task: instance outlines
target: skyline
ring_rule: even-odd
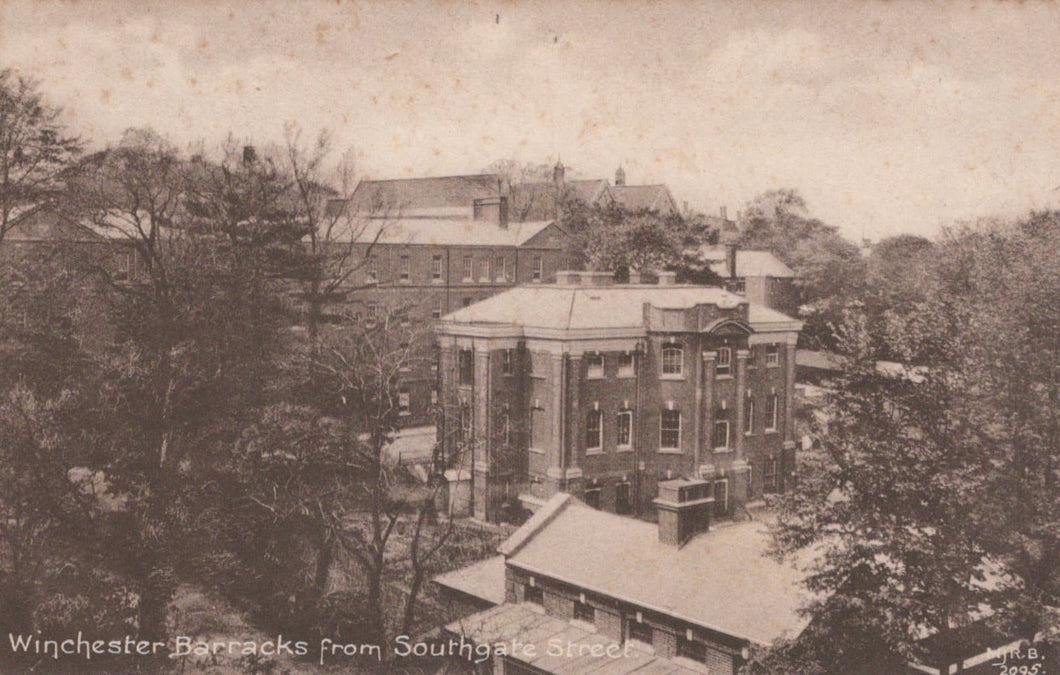
[[[917,3],[691,3],[518,2],[280,3],[37,3],[15,0],[0,7],[0,61],[40,79],[47,98],[65,108],[70,128],[98,147],[115,142],[126,127],[152,126],[182,148],[220,143],[228,133],[256,143],[279,142],[286,122],[296,120],[307,133],[330,128],[338,150],[356,149],[358,178],[387,178],[474,173],[498,158],[552,164],[559,157],[580,176],[611,178],[621,164],[631,183],[667,183],[679,203],[712,213],[724,205],[732,215],[763,190],[794,187],[807,201],[812,213],[854,239],[909,232],[933,236],[939,226],[963,219],[1019,213],[1060,204],[1055,158],[1060,152],[1060,50],[1053,39],[1060,6],[1043,4]]]

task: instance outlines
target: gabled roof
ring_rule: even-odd
[[[550,511],[545,519],[530,519],[499,550],[507,552],[507,565],[649,609],[725,634],[766,645],[783,635],[796,636],[808,621],[797,612],[805,597],[800,585],[805,575],[792,565],[779,563],[766,555],[770,541],[767,526],[763,521],[747,521],[723,525],[692,538],[681,548],[658,541],[657,525],[596,510],[568,495],[554,496],[542,510]]]
[[[553,182],[540,182],[522,183],[511,186],[511,210],[513,217],[527,220],[557,217],[557,207],[561,200],[568,199],[580,201],[590,205],[605,205],[611,201],[608,183],[602,178],[592,180],[570,180],[558,184]]]
[[[430,215],[453,216],[460,212],[470,213],[474,200],[502,196],[503,180],[495,174],[478,174],[472,175],[381,180],[362,180],[348,201],[349,213],[407,216],[414,215]]]
[[[746,299],[717,287],[682,285],[635,285],[591,286],[548,284],[519,286],[443,316],[442,323],[454,326],[476,324],[506,324],[531,329],[565,330],[612,329],[624,328],[634,330],[644,330],[643,304],[648,303],[658,308],[688,309],[700,304],[712,304],[724,307],[734,307]],[[748,319],[754,330],[767,323],[788,330],[800,330],[801,323],[777,311],[755,304],[749,304]]]
[[[109,237],[104,233],[100,232],[88,221],[79,221],[65,214],[52,203],[39,203],[17,208],[10,216],[4,239],[9,241],[36,242],[95,242]]]
[[[511,223],[505,229],[494,222],[481,220],[424,219],[413,218],[375,219],[347,218],[336,224],[330,236],[337,242],[372,243],[398,245],[513,246],[521,246],[550,227],[564,234],[563,230],[550,221]]]
[[[785,264],[768,251],[737,249],[736,254],[736,277],[756,277],[795,278],[795,273]],[[706,246],[701,248],[699,252],[700,258],[704,260],[713,261],[710,266],[711,270],[720,276],[725,277],[729,276],[726,248],[722,246]]]
[[[664,214],[678,212],[677,204],[666,185],[660,184],[656,185],[634,185],[610,186],[609,191],[615,202],[629,211],[636,211],[644,209]]]

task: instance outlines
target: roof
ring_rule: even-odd
[[[557,216],[556,210],[560,195],[567,199],[574,199],[591,205],[610,201],[608,181],[602,179],[570,180],[559,184],[552,182],[541,182],[521,183],[512,186],[512,214],[519,219],[551,218]]]
[[[736,254],[736,277],[759,277],[794,278],[795,274],[790,268],[768,251],[737,249]],[[725,247],[717,246],[700,248],[699,254],[702,259],[713,261],[710,267],[714,273],[724,277],[729,276],[726,251]]]
[[[639,675],[663,674],[676,675],[701,675],[703,671],[684,666],[679,662],[636,649],[625,649],[616,641],[592,630],[536,611],[526,604],[503,604],[446,625],[446,631],[456,636],[465,636],[477,644],[510,644],[517,639],[521,648],[513,649],[510,657],[533,666],[536,672],[577,675],[591,671],[595,675],[622,675],[635,672]],[[549,644],[560,645],[566,650],[558,654],[556,649],[549,649]],[[595,656],[589,651],[594,645],[599,645]],[[610,657],[606,652],[608,647],[612,648]]]
[[[797,635],[808,621],[797,612],[806,597],[801,586],[805,574],[791,565],[783,564],[766,555],[770,542],[769,530],[763,521],[745,521],[721,526],[694,537],[680,548],[658,540],[657,525],[593,509],[569,495],[558,494],[545,505],[553,514],[544,522],[529,520],[510,538],[520,544],[507,558],[508,565],[675,617],[728,635],[765,644],[785,635]]]
[[[567,330],[620,328],[644,329],[643,304],[648,303],[658,308],[687,309],[700,304],[711,304],[730,307],[746,302],[745,298],[716,287],[683,285],[660,286],[656,285],[572,286],[549,284],[519,286],[446,315],[441,321],[450,324],[506,324],[528,328]],[[749,321],[753,327],[768,324],[785,324],[784,329],[799,330],[801,323],[779,312],[757,304],[749,304]]]
[[[419,427],[410,427],[399,430],[395,435],[391,443],[385,447],[384,452],[390,460],[397,464],[412,464],[419,463],[428,464],[433,461],[437,437],[437,431],[435,426],[423,426]]]
[[[553,221],[511,222],[506,229],[491,221],[458,219],[426,219],[408,218],[386,219],[365,219],[348,218],[335,225],[332,235],[335,242],[371,243],[405,245],[520,246],[553,225]]]
[[[796,365],[802,367],[831,371],[837,371],[842,368],[841,357],[836,354],[825,351],[817,351],[800,349],[796,351]]]
[[[609,188],[610,194],[617,203],[629,211],[636,211],[644,209],[655,211],[662,213],[671,212],[676,213],[678,208],[667,186],[662,184],[654,185],[633,185],[613,186]]]
[[[88,221],[79,222],[65,214],[53,204],[47,202],[16,207],[10,214],[4,238],[9,241],[34,242],[96,242],[106,237],[106,233],[101,233]]]
[[[475,199],[494,197],[502,195],[502,179],[495,174],[477,174],[470,175],[381,180],[365,180],[360,182],[349,200],[350,211],[358,213],[385,213],[406,215],[411,212],[423,214],[433,211],[452,216],[451,208],[470,212]]]
[[[505,583],[504,556],[498,555],[477,562],[462,568],[438,575],[433,579],[434,583],[446,588],[454,590],[495,605],[499,605],[505,602]]]

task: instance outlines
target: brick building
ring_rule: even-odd
[[[595,507],[624,514],[641,514],[657,493],[657,482],[683,477],[709,480],[716,513],[721,516],[765,493],[784,490],[791,484],[795,452],[793,404],[795,377],[795,346],[802,323],[719,288],[676,285],[670,272],[660,274],[659,284],[613,285],[609,274],[562,271],[553,286],[521,286],[446,316],[436,326],[440,351],[440,389],[445,412],[438,431],[451,467],[451,506],[488,520],[497,520],[504,501],[519,494],[541,501],[558,492],[573,492]]]
[[[704,246],[698,252],[700,259],[709,263],[710,269],[724,280],[728,289],[747,298],[749,302],[760,304],[788,314],[797,312],[798,302],[794,272],[769,251],[740,249],[733,244],[719,246]]]
[[[400,313],[402,320],[412,326],[413,339],[423,339],[423,354],[430,355],[433,342],[427,329],[438,318],[520,284],[547,284],[555,281],[556,272],[567,265],[569,235],[553,221],[510,222],[506,187],[490,174],[361,182],[348,202],[332,202],[329,243],[355,267],[343,281],[347,292],[341,294],[341,306],[328,308],[342,320],[373,323],[386,314]],[[430,423],[437,390],[436,359],[416,359],[400,384],[398,404],[409,425]]]
[[[797,636],[808,621],[797,612],[804,599],[799,570],[764,555],[770,542],[767,528],[761,520],[730,523],[706,533],[706,521],[696,516],[701,491],[709,485],[702,481],[672,481],[661,484],[659,525],[603,513],[566,494],[557,494],[499,548],[503,561],[504,602],[445,626],[447,637],[493,646],[492,672],[507,675],[530,673],[652,673],[732,675],[746,662],[750,646],[769,646],[776,638]],[[494,596],[500,561],[494,559],[468,568],[454,585],[488,600]],[[435,580],[445,589],[455,583],[450,577]]]

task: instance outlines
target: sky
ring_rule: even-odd
[[[359,177],[386,178],[475,173],[499,158],[568,165],[568,175],[611,178],[621,164],[629,184],[666,183],[679,203],[712,213],[726,205],[730,215],[766,189],[796,188],[812,213],[856,240],[911,232],[934,237],[942,226],[981,217],[1011,216],[1060,204],[1060,3],[928,2],[704,2],[476,1],[276,2],[177,0],[166,2],[4,0],[0,5],[0,62],[36,77],[50,100],[63,107],[68,126],[96,148],[118,141],[124,128],[151,126],[182,148],[219,144],[229,135],[261,146],[282,141],[285,125],[294,121],[309,135],[330,129],[338,154],[349,148]]]

